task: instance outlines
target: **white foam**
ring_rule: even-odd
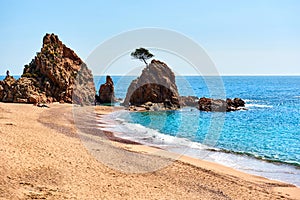
[[[244,102],[248,103],[249,102],[255,102],[257,100],[245,99],[244,98]]]
[[[175,141],[176,137],[168,135],[162,134],[157,130],[152,129],[146,127],[139,124],[136,124],[125,122],[120,125],[123,126],[125,134],[123,135],[127,135],[128,139],[139,140],[138,142],[155,144],[156,145],[173,145],[176,143],[186,144],[188,143],[187,139],[181,138],[176,138],[180,141]]]
[[[244,100],[246,104],[245,105],[246,108],[256,107],[257,108],[271,108],[274,106],[263,104],[263,101],[261,100],[254,100],[250,99],[246,99]]]
[[[117,136],[119,137],[144,144],[154,146],[168,150],[169,149],[176,149],[177,152],[184,152],[188,148],[196,149],[198,150],[203,149],[207,149],[208,147],[199,143],[192,141],[186,138],[182,138],[174,136],[163,134],[157,130],[146,127],[140,124],[136,124],[127,122],[123,119],[119,118],[120,114],[125,114],[123,113],[114,113],[113,116],[111,114],[110,118],[102,119],[101,122],[104,120],[111,119],[111,117],[116,117],[117,121],[117,126],[115,121],[113,126],[108,125],[104,129],[114,132],[123,133]],[[99,128],[103,130],[104,128]]]
[[[269,105],[255,104],[246,104],[245,107],[248,108],[252,107],[261,108],[273,108],[273,106]]]

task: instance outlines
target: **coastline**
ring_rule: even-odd
[[[163,156],[171,158],[183,163],[192,165],[197,167],[201,167],[208,168],[212,169],[218,173],[224,173],[225,170],[227,175],[234,176],[248,180],[252,182],[258,183],[265,182],[269,184],[285,184],[289,187],[290,186],[297,187],[295,197],[298,197],[300,194],[300,188],[290,183],[283,182],[279,180],[275,180],[241,171],[237,169],[223,165],[219,163],[208,160],[199,159],[188,155],[183,155],[173,152],[167,151],[155,146],[151,146],[139,143],[139,142],[132,141],[125,139],[120,138],[122,137],[116,137],[114,132],[110,131],[102,131],[105,133],[109,132],[109,138],[112,134],[111,140],[114,141],[121,142],[122,145],[119,144],[120,147],[130,151],[141,153],[161,155],[162,151],[157,151],[157,149],[161,149],[163,152]],[[122,107],[116,109],[116,110],[112,109],[108,113],[105,106],[99,106],[97,111],[95,108],[97,114],[102,115],[106,115],[116,111],[122,110]],[[102,111],[101,108],[105,108]],[[104,123],[101,120],[100,123]],[[120,140],[124,140],[123,142]],[[253,159],[255,158],[250,158]],[[290,190],[285,190],[288,191]]]
[[[0,198],[10,198],[43,197],[56,199],[69,198],[116,198],[158,198],[162,199],[171,198],[176,199],[181,198],[202,199],[225,199],[229,198],[236,199],[281,199],[299,199],[300,189],[292,185],[248,174],[214,163],[178,155],[151,147],[130,142],[126,140],[118,140],[117,133],[105,132],[107,138],[112,142],[115,147],[140,154],[153,154],[158,153],[166,157],[179,158],[167,166],[152,173],[141,174],[123,173],[110,168],[99,162],[86,150],[74,125],[74,120],[72,114],[72,105],[66,104],[51,104],[49,109],[36,107],[28,104],[12,104],[0,103],[0,120],[1,124],[0,133],[2,138],[0,155],[3,160],[0,166],[0,189]],[[101,115],[109,113],[113,110],[105,109],[96,111]],[[99,137],[95,135],[93,139]]]
[[[141,112],[129,114],[127,111],[121,111],[107,116],[102,117],[96,123],[108,123],[97,127],[104,131],[116,132],[118,137],[140,143],[144,145],[162,149],[171,152],[176,153],[179,155],[185,155],[197,159],[204,160],[219,164],[250,174],[294,185],[298,187],[300,186],[299,177],[300,173],[298,165],[290,164],[286,162],[274,160],[275,161],[269,159],[257,156],[253,154],[242,152],[225,150],[221,148],[208,146],[202,144],[196,141],[187,139],[180,137],[162,133],[157,129],[144,126],[138,122],[134,124],[136,114],[140,114]],[[137,115],[141,117],[143,118],[143,115]],[[185,112],[184,110],[179,112]],[[146,117],[149,114],[145,114]]]

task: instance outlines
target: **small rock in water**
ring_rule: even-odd
[[[198,104],[199,106],[199,110],[203,111],[207,111],[207,112],[211,111],[216,112],[224,112],[237,111],[242,109],[245,110],[245,103],[242,99],[238,98],[234,98],[233,100],[228,98],[226,101],[221,99],[215,99],[202,97],[202,98],[199,99]]]

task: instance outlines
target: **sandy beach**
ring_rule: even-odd
[[[300,189],[290,184],[278,182],[261,177],[251,175],[214,163],[195,159],[184,156],[179,157],[171,153],[116,138],[113,133],[104,133],[105,140],[96,134],[80,133],[74,122],[72,104],[50,104],[48,108],[41,108],[28,104],[16,104],[0,103],[0,159],[0,199],[300,199]],[[140,167],[142,172],[148,166],[147,162],[156,164],[158,160],[169,161],[173,158],[180,158],[162,168],[148,173],[125,173],[99,161],[105,157],[108,161],[116,152],[120,153],[127,152],[132,152],[132,161],[139,160],[139,165],[135,166],[138,171]],[[90,145],[101,145],[106,151],[96,155],[91,152],[82,138],[86,138]],[[98,107],[96,111],[100,114],[108,114],[113,110],[108,107]]]

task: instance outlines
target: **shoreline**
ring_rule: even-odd
[[[283,162],[260,159],[254,156],[249,155],[245,153],[243,154],[220,149],[217,149],[206,147],[202,150],[188,146],[185,147],[189,149],[183,150],[184,146],[176,148],[167,149],[163,147],[160,147],[160,144],[156,143],[151,144],[151,142],[146,143],[140,140],[135,140],[127,135],[123,138],[121,133],[120,137],[114,136],[116,141],[119,138],[139,144],[152,147],[161,149],[170,152],[176,153],[181,156],[182,155],[195,159],[205,160],[206,161],[215,163],[231,168],[238,171],[256,176],[260,176],[268,179],[294,185],[299,188],[299,181],[294,181],[293,177],[294,171],[298,174],[299,169],[297,165],[290,164]],[[105,133],[109,129],[110,134],[114,134],[114,128],[110,129],[110,124],[105,120],[101,120],[97,123],[107,123],[108,128],[105,125],[98,128],[102,129],[103,127]],[[233,164],[236,162],[243,163],[241,164]],[[190,141],[192,146],[195,142]],[[121,109],[117,109],[116,111],[123,110]],[[223,159],[224,156],[227,159]],[[251,167],[249,168],[249,164]]]
[[[230,172],[230,175],[240,176],[249,178],[253,181],[255,182],[259,182],[263,179],[264,179],[268,182],[272,182],[275,184],[282,184],[291,185],[298,188],[300,193],[300,187],[291,183],[281,181],[281,180],[272,179],[259,175],[252,174],[232,167],[230,167],[218,162],[204,159],[197,158],[189,155],[180,154],[173,152],[168,151],[159,147],[146,145],[138,142],[125,139],[126,142],[122,142],[121,140],[121,143],[125,144],[125,148],[135,152],[144,153],[151,153],[156,152],[157,147],[158,148],[162,150],[167,152],[166,156],[167,154],[173,155],[169,157],[173,157],[178,158],[178,162],[179,161],[199,167],[203,166],[209,166],[212,168],[216,168],[218,172],[222,172],[224,171],[219,169],[226,169],[226,172]],[[113,136],[112,140],[114,141],[118,141],[119,139],[123,140],[123,138],[115,136],[113,131],[104,131],[104,134],[108,132]],[[278,162],[273,162],[260,160],[254,157],[249,157],[249,158],[254,160],[258,160],[258,162],[264,162],[272,164],[276,164]],[[115,111],[114,111],[108,112],[103,113],[103,112],[96,111],[100,116],[110,114]],[[281,165],[285,165],[289,167],[295,167],[297,166],[291,165],[291,166],[284,163],[278,163]],[[224,150],[225,152],[221,150],[218,152],[225,153],[229,153]],[[118,111],[123,109],[117,108],[119,109],[115,110]],[[237,156],[242,156],[240,155],[236,153]],[[99,123],[103,123],[103,120],[102,122]],[[106,106],[101,106],[104,107]],[[132,142],[127,142],[130,141]]]
[[[95,159],[82,143],[82,139],[75,126],[72,114],[72,105],[66,104],[50,104],[50,108],[40,108],[26,104],[12,104],[0,103],[0,133],[2,138],[0,154],[4,161],[0,164],[0,189],[0,198],[44,197],[56,199],[67,198],[86,198],[87,196],[95,198],[123,198],[127,199],[138,198],[184,198],[197,199],[201,197],[205,199],[224,199],[228,198],[239,199],[268,199],[272,198],[291,199],[299,199],[300,189],[292,185],[248,174],[219,164],[183,156],[168,165],[154,172],[145,174],[125,173],[112,169]],[[106,137],[113,140],[108,143],[129,152],[136,152],[136,156],[153,154],[151,158],[155,160],[155,153],[173,158],[179,156],[156,148],[138,144],[131,144],[127,141],[116,141],[117,134],[112,137],[113,133],[106,132]],[[102,110],[101,114],[109,114],[108,110]],[[91,135],[89,137],[99,139],[99,137]],[[107,148],[107,153],[111,152]]]

